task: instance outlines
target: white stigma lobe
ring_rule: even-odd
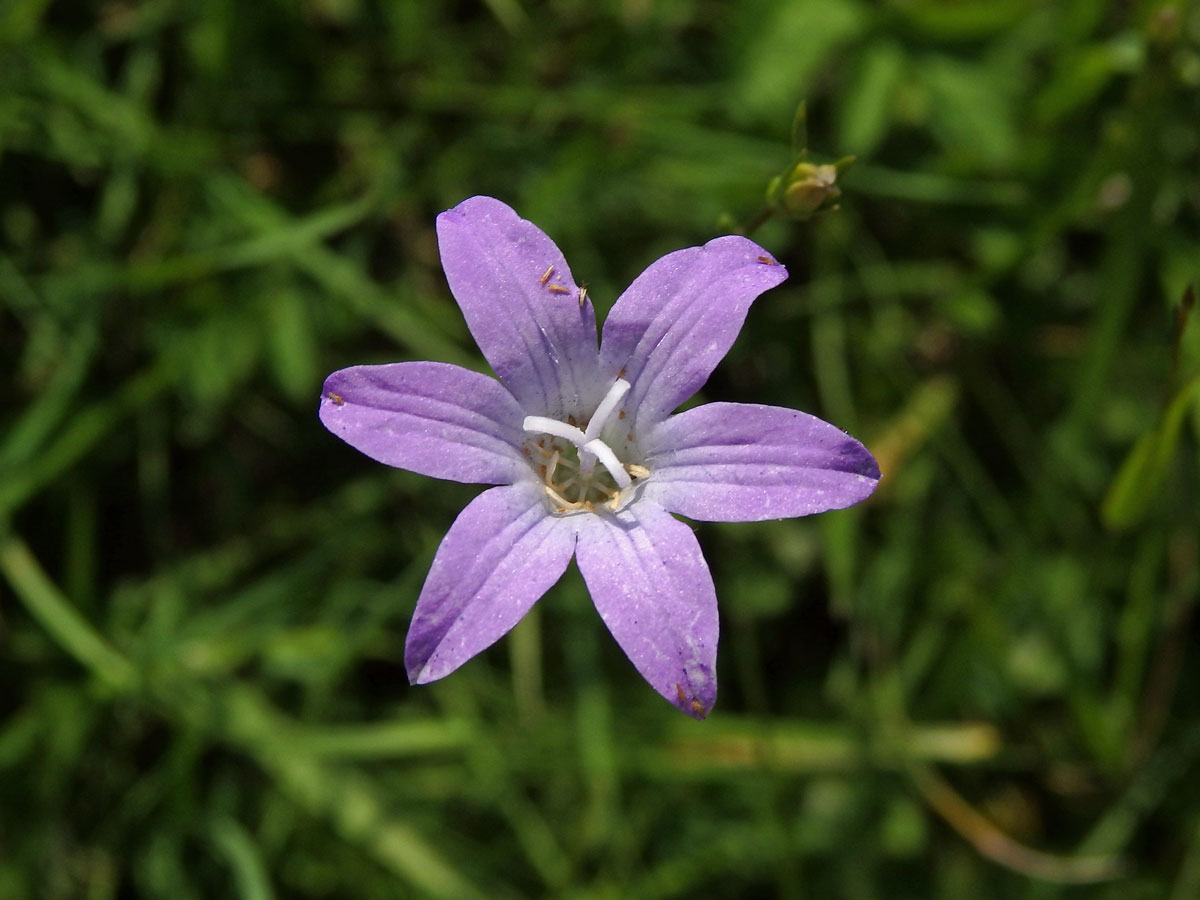
[[[560,421],[546,417],[538,416],[527,416],[523,421],[523,430],[529,432],[549,434],[566,440],[580,448],[588,439],[583,431],[576,427]]]
[[[584,433],[586,442],[598,438],[605,425],[630,388],[630,383],[625,379],[618,377],[613,384],[591,418]]]

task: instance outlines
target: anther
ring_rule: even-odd
[[[545,271],[542,275],[540,279],[540,284],[545,285],[553,273],[555,267],[552,263]]]
[[[573,502],[568,500],[564,497],[550,485],[546,484],[544,488],[548,495],[560,506],[557,512],[562,513],[575,506]]]

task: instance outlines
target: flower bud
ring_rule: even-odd
[[[796,162],[782,175],[775,178],[768,186],[767,201],[772,208],[794,219],[804,221],[821,211],[836,209],[836,199],[842,194],[836,183],[839,174],[853,162],[853,157],[846,157],[833,164],[816,164],[802,160]]]

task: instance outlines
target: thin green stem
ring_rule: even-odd
[[[0,549],[0,569],[17,597],[60,647],[114,690],[122,692],[130,690],[137,684],[138,676],[134,665],[114,648],[79,612],[48,576],[22,539],[14,537],[7,540]]]

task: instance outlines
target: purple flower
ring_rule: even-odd
[[[718,618],[714,584],[692,529],[671,514],[707,521],[747,521],[799,516],[850,506],[871,494],[880,476],[875,460],[859,442],[820,419],[799,411],[763,405],[714,403],[671,414],[699,389],[734,342],[754,298],[785,280],[787,271],[754,242],[732,235],[669,254],[654,263],[620,296],[604,325],[598,348],[594,309],[552,239],[501,202],[476,196],[437,217],[442,266],[472,334],[499,380],[437,361],[350,367],[328,376],[319,415],[332,432],[376,461],[439,478],[492,485],[462,511],[440,545],[419,598],[406,644],[406,667],[413,684],[441,679],[506,634],[559,578],[574,556],[604,624],[651,687],[688,715],[704,719],[715,701]]]

